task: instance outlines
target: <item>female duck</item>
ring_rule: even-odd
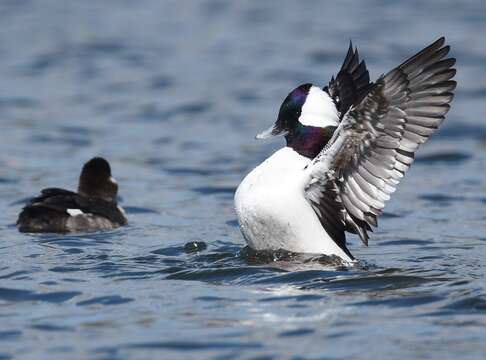
[[[117,205],[116,199],[118,188],[117,182],[111,175],[111,169],[109,163],[101,157],[94,157],[84,165],[81,173],[77,192],[56,188],[43,189],[38,197],[33,198],[22,210],[17,221],[17,225],[20,232],[42,233],[59,233],[92,231],[112,229],[127,224],[127,220],[121,207]]]

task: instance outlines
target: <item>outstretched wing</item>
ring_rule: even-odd
[[[333,222],[331,234],[336,234],[336,243],[344,237],[344,231],[358,233],[364,243],[368,242],[368,231],[377,226],[377,218],[385,204],[414,159],[414,154],[420,144],[424,143],[443,121],[452,100],[456,82],[451,80],[457,71],[451,67],[456,63],[454,58],[445,58],[449,51],[449,46],[444,46],[444,38],[441,38],[385,75],[378,79],[362,102],[350,110],[343,119],[328,144],[314,160],[307,170],[309,177],[305,191],[306,195],[322,222]],[[327,188],[335,188],[330,192]],[[335,214],[339,214],[338,220]]]
[[[368,71],[364,60],[360,62],[357,48],[353,50],[352,42],[350,42],[347,54],[340,70],[335,79],[333,76],[328,86],[323,89],[331,96],[342,119],[350,108],[350,107],[359,103],[369,91],[371,85]]]

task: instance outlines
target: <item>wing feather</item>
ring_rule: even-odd
[[[341,118],[346,114],[350,107],[358,103],[362,100],[369,90],[371,85],[368,71],[364,60],[360,62],[357,49],[353,49],[351,41],[345,58],[345,59],[337,76],[332,78],[328,86],[323,89],[329,93],[329,94],[334,101]]]
[[[126,220],[124,216],[118,208],[116,202],[111,202],[97,198],[88,198],[68,190],[57,188],[48,188],[42,190],[40,195],[32,199],[24,208],[24,210],[34,207],[48,209],[63,214],[69,214],[68,209],[79,209],[84,213],[88,213],[101,216],[120,224],[126,224]]]
[[[322,225],[357,233],[366,245],[368,241],[368,231],[377,226],[377,219],[389,198],[415,158],[415,152],[421,144],[426,141],[444,120],[445,114],[449,111],[456,83],[452,79],[457,71],[451,67],[456,63],[454,58],[445,58],[450,50],[449,46],[444,46],[445,38],[441,38],[379,79],[360,102],[351,107],[344,117],[328,144],[307,168],[308,180],[305,190],[306,194],[319,193],[320,195],[312,200],[313,206],[325,210],[318,213]],[[334,206],[330,206],[325,189],[333,189]],[[356,64],[358,54],[355,59],[351,59],[348,64]],[[329,213],[338,207],[334,215]]]

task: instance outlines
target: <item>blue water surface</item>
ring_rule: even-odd
[[[409,1],[396,4],[379,0],[365,2],[176,0],[106,1],[3,0],[0,7],[0,359],[483,359],[486,353],[486,183],[484,174],[486,145],[486,3],[482,1]],[[457,95],[445,124],[418,153],[417,160],[390,201],[367,248],[350,235],[350,249],[361,262],[358,267],[342,268],[286,256],[274,262],[247,255],[233,209],[233,193],[243,176],[282,144],[282,140],[255,142],[254,135],[274,122],[281,101],[293,87],[309,81],[323,86],[338,69],[351,38],[366,61],[374,79],[440,36],[445,34],[457,60]],[[128,227],[100,233],[68,235],[31,235],[17,233],[15,219],[24,201],[43,187],[60,186],[74,190],[82,164],[95,154],[108,157],[120,186],[120,197],[130,222]]]

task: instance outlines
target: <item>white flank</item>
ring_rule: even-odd
[[[289,147],[285,147],[277,152],[246,176],[238,188],[235,195],[235,206],[241,230],[249,246],[256,250],[271,249],[285,249],[293,252],[332,255],[336,255],[347,261],[352,261],[344,252],[331,238],[321,224],[315,212],[304,195],[304,188],[306,181],[304,169],[312,160],[302,156]]]
[[[324,91],[318,87],[312,86],[309,91],[309,93],[304,104],[299,118],[299,122],[307,126],[321,127],[336,126],[339,124],[339,116],[332,98]]]
[[[83,214],[83,213],[84,212],[79,209],[67,209],[67,213],[71,216],[75,216]]]

